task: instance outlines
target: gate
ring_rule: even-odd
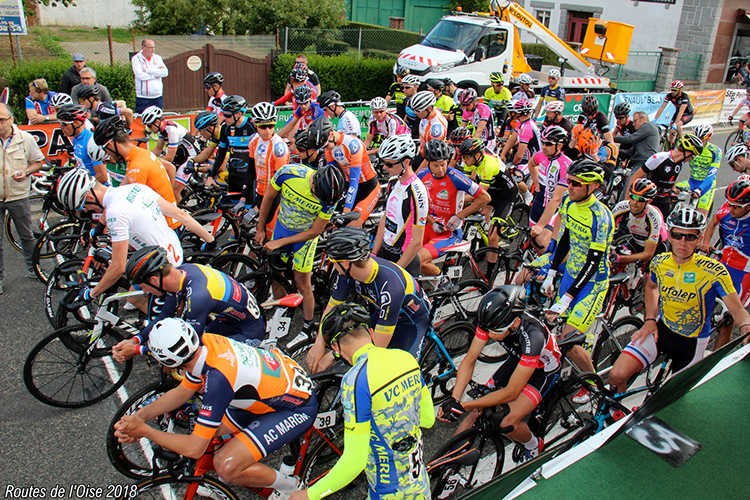
[[[180,112],[205,109],[208,97],[204,89],[203,78],[209,72],[221,72],[225,79],[224,89],[228,95],[243,95],[250,105],[262,101],[269,101],[271,97],[270,81],[271,55],[263,59],[253,58],[231,50],[217,49],[212,44],[206,44],[203,48],[181,53],[164,61],[170,72],[164,83],[164,106],[166,110]],[[195,70],[189,69],[196,66],[199,60],[201,65]]]
[[[661,52],[657,51],[635,51],[629,53],[626,65],[618,65],[616,75],[611,79],[615,82],[617,90],[627,92],[655,92],[657,75],[661,58]]]

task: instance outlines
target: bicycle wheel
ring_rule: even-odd
[[[47,229],[60,223],[64,218],[64,216],[51,209],[45,218],[44,213],[45,194],[33,194],[29,196],[31,228],[34,239],[38,239]],[[10,214],[6,211],[4,222],[4,227],[5,233],[9,242],[17,251],[22,252],[22,248],[20,242],[20,238],[17,233],[15,225],[12,221]]]
[[[122,404],[113,417],[107,430],[106,445],[108,458],[117,471],[126,476],[135,479],[141,479],[149,477],[153,474],[153,456],[149,441],[145,439],[131,443],[120,443],[114,433],[114,426],[123,416],[132,415],[142,408],[152,403],[167,392],[178,385],[173,379],[169,382],[156,384],[143,388]],[[198,395],[195,401],[189,403],[178,409],[153,418],[146,422],[150,426],[165,432],[189,434],[191,421],[201,404],[200,398]],[[158,464],[162,467],[167,464]]]
[[[112,347],[125,338],[118,331],[106,326],[97,340],[91,341],[92,325],[73,325],[56,331],[45,338],[34,347],[28,356],[23,371],[24,383],[31,394],[40,401],[51,406],[70,408],[79,408],[92,405],[107,398],[123,385],[131,372],[133,363],[132,359],[122,364],[115,362],[111,355]]]
[[[505,439],[499,435],[491,435],[475,427],[459,434],[450,439],[435,455],[432,462],[451,453],[460,454],[476,449],[478,453],[477,461],[468,465],[450,464],[428,467],[429,474],[432,491],[432,498],[441,500],[456,499],[488,482],[502,472],[505,453]]]
[[[439,347],[434,339],[430,338],[423,347],[419,364],[423,378],[429,389],[434,405],[440,404],[451,396],[455,380],[455,372],[454,367],[443,351]],[[443,338],[450,344],[462,343],[466,346],[460,354],[466,351],[474,332],[473,323],[461,322],[449,326],[439,334],[442,343]],[[452,358],[449,351],[446,355]],[[444,345],[448,352],[448,347]]]
[[[231,237],[236,238],[240,233],[239,222],[235,218],[225,216],[215,207],[196,210],[190,215],[200,222],[206,230],[213,235],[219,246],[223,245],[229,241]],[[187,246],[193,246],[199,249],[203,242],[194,233],[186,232],[183,238],[183,249]]]
[[[598,374],[604,370],[612,367],[624,348],[630,341],[631,336],[642,327],[643,323],[640,318],[633,316],[627,316],[619,319],[612,323],[610,328],[611,336],[604,327],[599,333],[599,337],[592,353],[592,360]]]
[[[726,141],[724,151],[728,151],[732,147],[743,142],[743,131],[738,129],[732,133],[730,133]]]
[[[488,284],[479,280],[468,280],[458,283],[459,289],[455,294],[441,299],[434,307],[436,307],[433,318],[432,325],[436,330],[444,328],[456,322],[469,321],[473,321],[476,316],[477,309],[481,299],[490,289]]]
[[[84,246],[80,243],[81,227],[80,222],[64,222],[51,228],[42,234],[37,240],[32,256],[35,274],[45,284],[55,267],[72,258],[83,258]]]
[[[214,500],[241,500],[228,485],[205,475],[197,482],[198,486],[194,496],[190,497],[187,496],[189,486],[197,481],[177,478],[169,474],[164,474],[155,478],[149,479],[136,484],[122,487],[122,496],[117,497],[121,500],[141,499],[172,500],[192,498],[197,499],[208,498]]]

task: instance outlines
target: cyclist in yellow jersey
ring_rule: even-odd
[[[436,100],[435,107],[439,109],[442,112],[443,116],[447,116],[450,112],[454,105],[453,98],[443,93],[445,86],[442,80],[436,79],[431,79],[426,82],[427,89],[435,94]]]
[[[495,116],[496,136],[502,137],[501,132],[508,115],[507,107],[512,99],[512,95],[509,89],[504,86],[504,75],[499,72],[493,72],[489,75],[491,87],[486,90],[484,94],[484,99],[493,109]]]
[[[326,345],[353,367],[343,377],[341,394],[345,418],[344,452],[336,464],[326,475],[307,490],[294,492],[289,500],[320,499],[344,487],[364,471],[369,485],[369,500],[426,500],[430,498],[429,480],[422,454],[422,428],[432,428],[435,418],[431,396],[422,378],[416,359],[406,351],[377,347],[372,343],[369,314],[360,305],[343,303],[334,307],[321,321],[321,334]]]
[[[708,257],[694,254],[707,221],[703,214],[692,208],[681,208],[671,213],[667,221],[672,252],[655,256],[651,262],[651,272],[645,286],[645,314],[643,327],[633,335],[632,339],[615,363],[609,376],[609,381],[617,387],[618,392],[625,390],[630,377],[654,362],[661,352],[672,358],[671,370],[675,374],[702,360],[711,330],[711,317],[717,295],[721,297],[736,322],[740,324],[740,333],[745,334],[750,326],[750,316],[743,306],[732,282],[731,277],[724,264]]]

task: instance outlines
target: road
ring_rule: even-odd
[[[5,262],[6,268],[5,293],[0,296],[0,366],[6,367],[0,374],[0,385],[5,388],[0,395],[0,406],[3,410],[0,424],[0,498],[32,498],[29,493],[8,488],[44,488],[45,492],[36,498],[50,498],[53,488],[62,487],[65,492],[57,498],[104,498],[108,486],[133,482],[117,473],[108,460],[105,448],[105,431],[120,401],[116,395],[93,407],[75,410],[56,409],[42,404],[29,394],[23,383],[22,370],[27,355],[37,342],[52,331],[43,310],[43,285],[37,281],[27,278],[21,255],[5,243]],[[428,434],[425,453],[427,458],[452,431],[452,426],[439,423]],[[724,200],[724,189],[738,176],[724,164],[718,174],[718,190],[715,206],[720,206]],[[131,393],[150,382],[147,378],[153,374],[136,368],[124,388]],[[713,142],[722,146],[728,134],[724,132],[716,134]],[[87,491],[86,487],[103,488],[103,493]],[[70,487],[84,485],[79,488],[70,495]],[[687,178],[688,172],[682,172],[681,179]]]

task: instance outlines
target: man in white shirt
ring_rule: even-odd
[[[168,70],[161,57],[155,53],[155,42],[149,38],[142,40],[142,50],[135,55],[131,60],[132,69],[135,75],[136,101],[135,113],[142,113],[148,106],[156,106],[163,110],[163,84],[162,79],[168,76]]]

